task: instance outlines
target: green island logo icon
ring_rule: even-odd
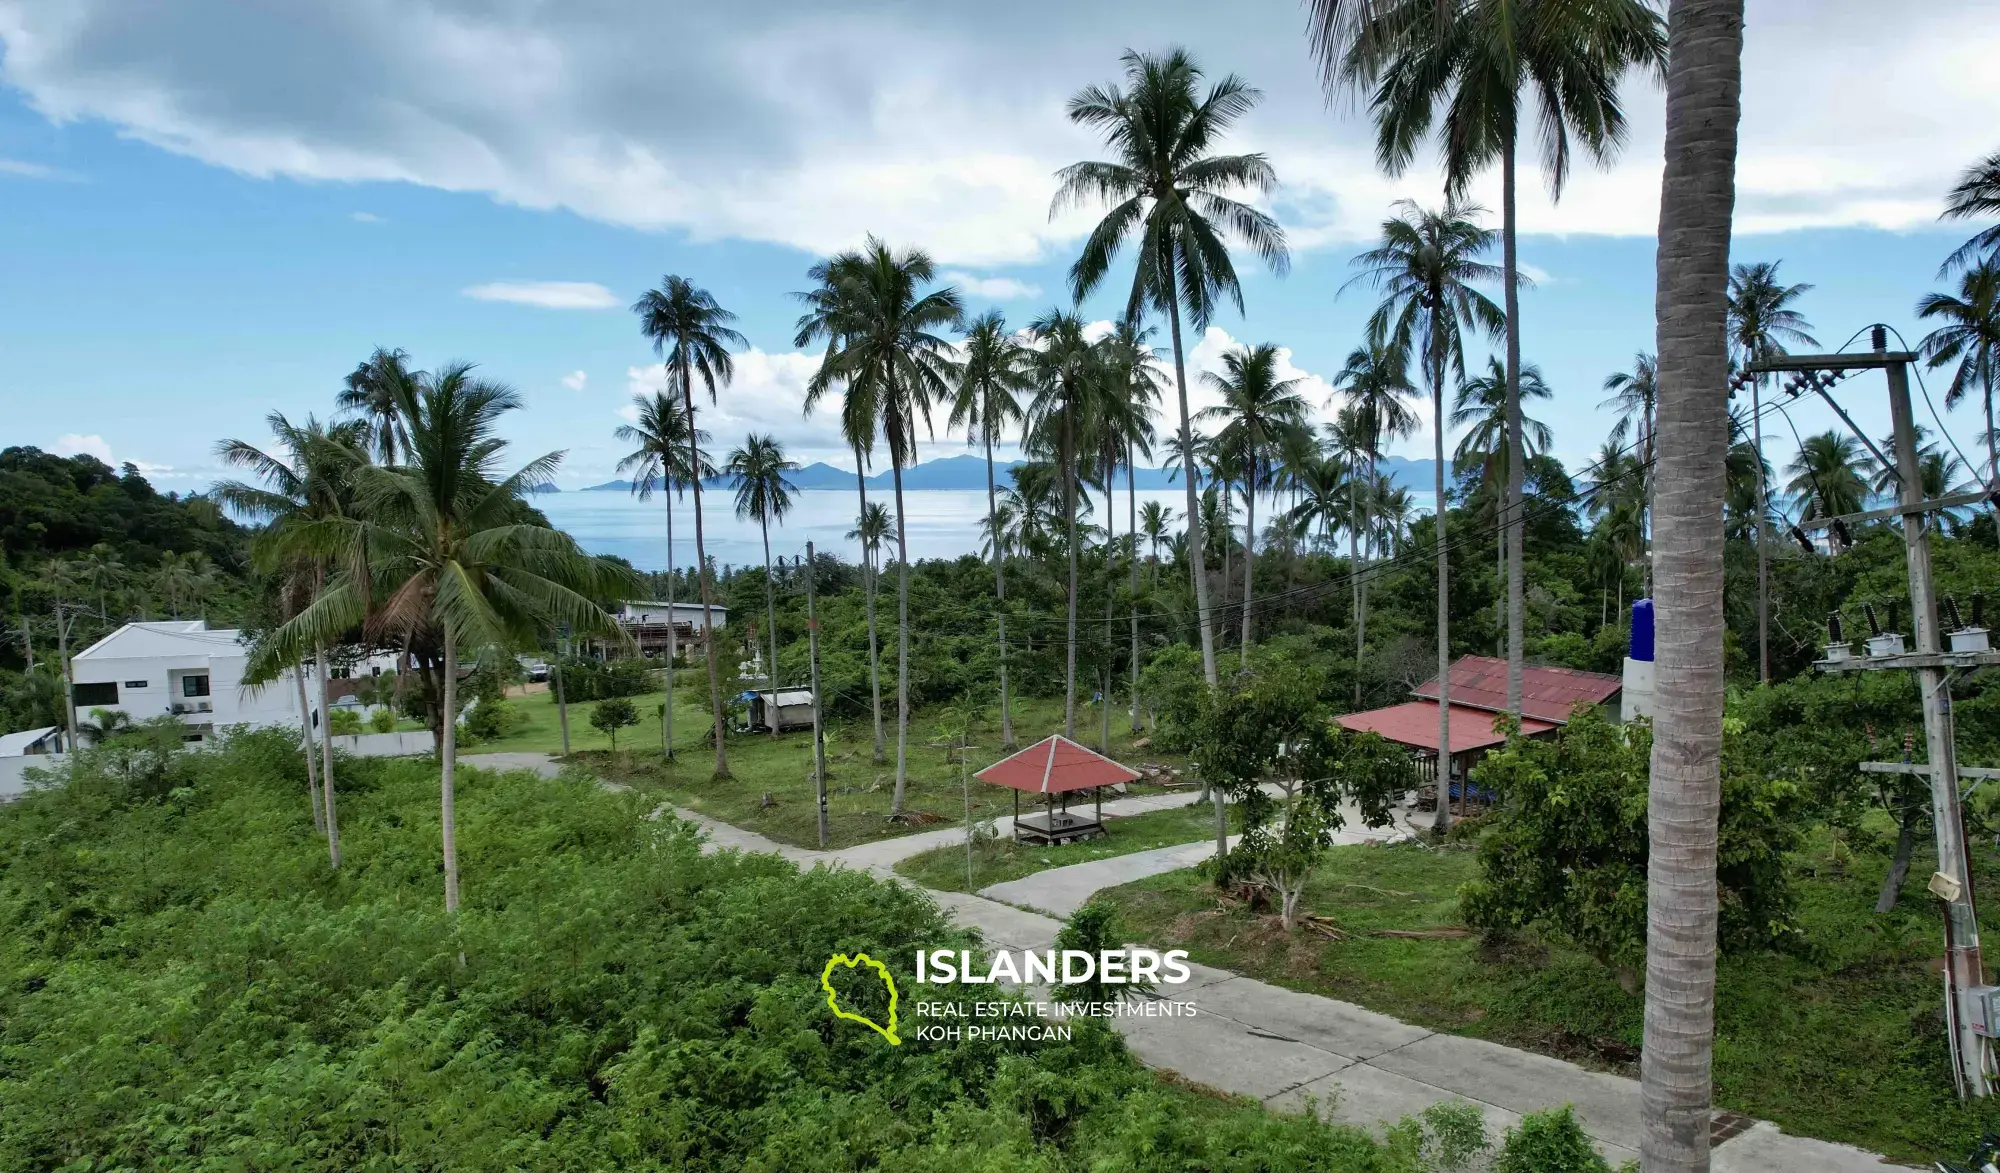
[[[826,994],[829,1007],[837,1018],[862,1024],[882,1035],[892,1045],[900,1045],[901,1040],[896,1033],[898,996],[894,980],[887,968],[864,953],[857,953],[851,957],[846,954],[837,954],[830,958],[823,970],[820,983]],[[841,1008],[831,980],[836,966],[844,966],[851,969],[863,964],[875,971],[888,988],[888,1022],[886,1027],[863,1015],[853,1013]]]

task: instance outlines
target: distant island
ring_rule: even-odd
[[[986,486],[985,460],[980,456],[967,454],[940,458],[907,468],[902,475],[905,490],[983,490]],[[1419,491],[1432,487],[1434,462],[1386,455],[1377,467],[1398,486]],[[789,479],[800,490],[841,490],[854,488],[855,473],[816,461],[789,475]],[[1178,476],[1169,480],[1168,469],[1140,467],[1135,475],[1136,488],[1150,490],[1173,488],[1179,484]],[[586,492],[611,491],[631,493],[634,486],[631,480],[615,480],[578,490]],[[1017,460],[995,464],[996,482],[1003,486],[1011,482],[1011,469],[1024,462]],[[866,478],[869,489],[887,489],[893,486],[891,473],[883,470]],[[704,487],[721,489],[729,484],[726,476],[705,479]],[[554,486],[543,486],[538,492],[559,492]],[[660,488],[657,478],[651,488]]]

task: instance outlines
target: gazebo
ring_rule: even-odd
[[[1101,797],[1104,787],[1137,780],[1139,775],[1123,765],[1061,735],[1053,735],[977,772],[975,778],[1015,790],[1015,838],[1035,843],[1053,843],[1105,834]],[[1091,816],[1069,813],[1069,796],[1082,790],[1092,790],[1094,802]],[[1042,795],[1048,808],[1041,814],[1020,814],[1020,794]]]

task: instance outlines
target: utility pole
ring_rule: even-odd
[[[570,754],[570,739],[562,677],[562,661],[567,653],[568,626],[564,624],[559,638],[556,659],[552,674],[554,683],[561,735],[562,755],[566,759]],[[671,671],[668,678],[671,682]]]
[[[1873,352],[1826,355],[1776,356],[1745,368],[1750,379],[1775,370],[1797,372],[1785,388],[1793,397],[1806,390],[1816,391],[1871,450],[1879,452],[1826,391],[1841,378],[1859,369],[1883,368],[1887,379],[1893,432],[1893,461],[1885,461],[1898,480],[1896,505],[1837,518],[1816,519],[1801,528],[1835,530],[1894,517],[1902,521],[1915,647],[1905,652],[1900,633],[1880,633],[1857,658],[1834,626],[1825,659],[1815,665],[1822,671],[1915,670],[1921,696],[1928,760],[1912,770],[1929,774],[1938,865],[1927,887],[1943,904],[1946,953],[1947,1023],[1955,1079],[1961,1097],[1990,1096],[1988,1040],[2000,1032],[1993,1015],[2000,993],[1985,983],[1971,873],[1962,816],[1949,680],[1952,670],[2000,664],[2000,656],[1986,648],[1985,632],[1969,629],[1954,633],[1953,643],[1971,635],[1966,645],[1947,648],[1941,628],[1928,539],[1930,513],[1988,498],[1989,489],[1924,501],[1908,370],[1915,354],[1886,350],[1886,330],[1878,325],[1873,332]]]
[[[59,660],[62,678],[67,729],[67,748],[72,754],[78,750],[78,727],[70,662],[67,650],[67,631],[64,612],[64,605],[58,602],[55,613]]]
[[[808,541],[804,568],[804,582],[808,608],[809,678],[812,699],[813,733],[818,842],[821,851],[827,849],[829,836],[825,754],[819,672],[816,611],[815,572],[816,553],[814,542]]]

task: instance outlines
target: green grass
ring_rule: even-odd
[[[1724,957],[1719,967],[1715,1083],[1717,1104],[1777,1123],[1789,1132],[1857,1145],[1899,1160],[1960,1159],[1983,1130],[2000,1129],[2000,1105],[1961,1106],[1953,1093],[1941,1023],[1940,928],[1921,881],[1933,868],[1919,856],[1897,910],[1878,918],[1871,909],[1888,860],[1882,843],[1864,843],[1838,868],[1824,839],[1800,858],[1798,937],[1787,951]],[[1130,933],[1153,944],[1188,948],[1195,959],[1298,989],[1347,1000],[1435,1029],[1508,1044],[1635,1076],[1642,1030],[1643,994],[1621,987],[1618,974],[1576,950],[1532,938],[1490,942],[1474,936],[1416,939],[1375,936],[1375,930],[1448,930],[1461,926],[1455,890],[1477,872],[1473,851],[1405,846],[1338,847],[1305,894],[1306,910],[1334,918],[1338,941],[1304,929],[1287,937],[1272,916],[1218,908],[1213,888],[1187,872],[1166,874],[1112,890]],[[1989,892],[2000,880],[2000,861],[1990,847],[1978,850],[1977,877]]]
[[[1214,841],[1213,806],[1202,804],[1107,820],[1109,834],[1103,838],[1052,846],[1019,843],[1008,834],[974,844],[972,883],[967,884],[965,851],[963,843],[934,849],[906,859],[895,866],[896,873],[923,886],[945,891],[972,891],[1053,868],[1204,840]],[[1240,825],[1240,820],[1232,810],[1232,831]]]
[[[588,754],[594,769],[607,779],[627,783],[677,805],[794,846],[818,846],[810,733],[793,731],[773,740],[769,735],[731,734],[727,746],[732,778],[715,780],[705,689],[683,687],[675,694],[675,762],[665,764],[659,751],[663,692],[632,698],[642,722],[619,732],[617,754],[610,753],[611,741],[588,724],[594,703],[568,705],[572,753]],[[836,848],[903,835],[963,820],[961,766],[936,735],[937,714],[919,711],[911,717],[904,821],[888,820],[895,780],[895,729],[888,725],[887,762],[872,761],[872,725],[868,720],[833,722],[827,730],[830,846]],[[479,744],[472,753],[523,751],[560,753],[561,741],[553,697],[540,694],[510,700],[527,724],[505,738]],[[1060,701],[1029,699],[1014,704],[1017,742],[1023,746],[1061,729]],[[1111,755],[1129,763],[1158,762],[1185,768],[1185,758],[1145,748],[1134,750],[1121,713],[1114,713]],[[1014,792],[970,780],[975,821],[1012,813]],[[984,724],[974,730],[969,769],[975,771],[1005,755],[998,747],[997,711],[989,709]],[[1096,709],[1085,706],[1078,718],[1080,740],[1094,746]]]

